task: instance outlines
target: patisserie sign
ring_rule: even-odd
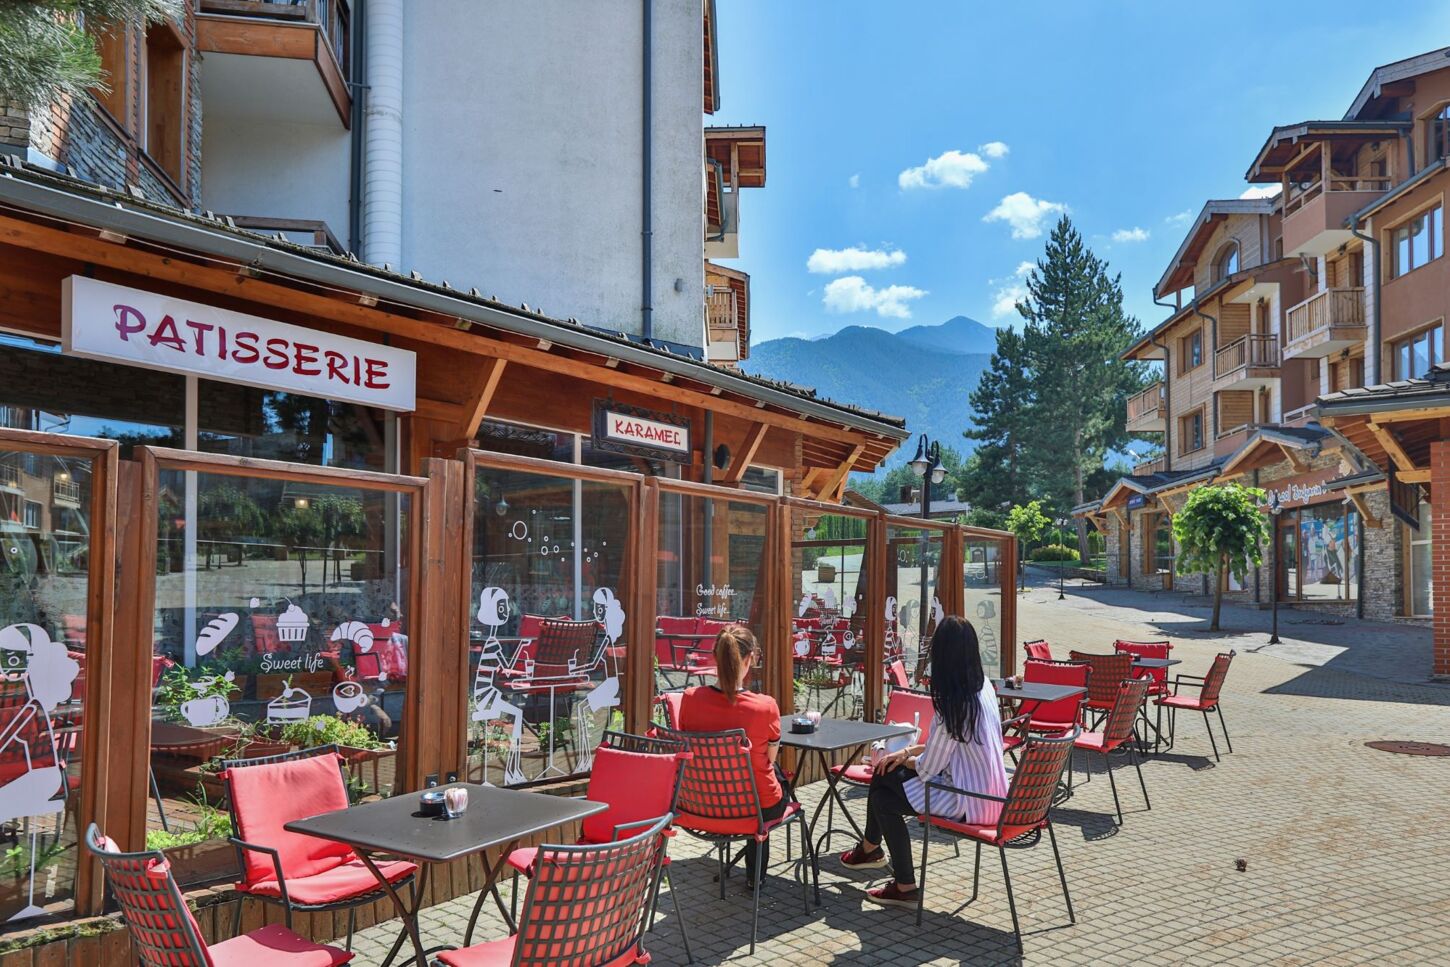
[[[279,390],[407,412],[415,409],[415,356],[413,352],[79,276],[70,276],[63,281],[63,350],[67,354],[275,390]]]

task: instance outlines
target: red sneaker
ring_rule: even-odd
[[[863,851],[859,843],[851,849],[840,855],[839,859],[843,866],[852,869],[867,869],[885,867],[888,861],[883,848],[879,846],[873,851],[869,852]]]
[[[881,887],[867,891],[867,896],[871,901],[884,906],[915,908],[918,903],[918,890],[904,891],[894,880]]]

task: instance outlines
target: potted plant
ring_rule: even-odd
[[[170,831],[148,830],[146,834],[146,848],[163,852],[171,863],[178,882],[187,885],[197,885],[233,878],[237,873],[235,849],[226,839],[235,834],[229,814],[211,805],[204,786],[200,785],[192,799],[198,814],[186,830],[176,826]]]

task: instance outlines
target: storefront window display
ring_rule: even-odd
[[[850,515],[813,512],[804,508],[794,508],[795,538],[792,545],[791,572],[795,578],[791,642],[795,706],[797,710],[816,709],[824,714],[842,718],[862,718],[865,706],[867,628],[871,610],[866,596],[869,558],[868,519]]]
[[[1431,550],[1432,546],[1432,516],[1429,502],[1421,501],[1418,508],[1419,530],[1413,530],[1406,527],[1404,531],[1409,548],[1409,562],[1408,599],[1409,613],[1414,616],[1433,616],[1433,584]]]
[[[1305,508],[1299,511],[1299,594],[1302,600],[1355,600],[1358,595],[1359,541],[1358,514],[1351,508],[1337,502]]]
[[[886,601],[883,614],[886,630],[886,661],[902,660],[911,681],[918,684],[929,672],[929,641],[944,613],[937,582],[942,562],[943,535],[939,530],[893,525],[888,526]]]

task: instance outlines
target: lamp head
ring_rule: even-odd
[[[920,434],[918,444],[918,448],[916,454],[909,464],[915,476],[919,478],[924,478],[931,467],[931,462],[928,452],[927,442],[925,434]]]

